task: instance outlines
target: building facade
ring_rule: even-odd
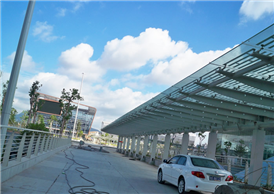
[[[52,107],[48,107],[52,105],[48,103],[44,103],[46,104],[42,105],[43,109],[39,109],[38,114],[43,115],[45,124],[49,128],[51,132],[58,134],[60,132],[61,120],[62,119],[60,114],[58,114],[58,110],[59,103],[58,103],[60,98],[40,93],[39,100],[43,100],[50,103],[53,104]],[[79,104],[77,117],[77,121],[81,123],[81,129],[83,133],[88,135],[90,132],[95,115],[97,110],[93,107],[82,104]],[[71,135],[73,130],[76,114],[76,109],[72,111],[72,116],[67,122],[64,132],[65,135]],[[52,127],[50,127],[50,117],[51,115],[55,115],[57,117],[57,121],[52,122]],[[76,125],[75,127],[74,136],[76,136]],[[72,103],[77,106],[77,103],[73,102]],[[47,107],[43,107],[43,106],[47,106]],[[44,111],[47,110],[47,112]]]

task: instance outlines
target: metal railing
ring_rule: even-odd
[[[248,178],[248,175],[251,173],[249,168],[250,166],[250,158],[245,158],[234,156],[215,155],[217,161],[227,170],[232,173],[233,176],[239,181],[243,182],[247,182]],[[264,160],[263,163],[261,170],[261,185],[267,185],[267,187],[271,187],[274,183],[274,161]]]
[[[71,144],[71,140],[70,137],[64,135],[54,134],[44,131],[35,130],[29,129],[10,126],[1,126],[0,127],[7,127],[7,132],[4,143],[2,152],[1,153],[1,163],[2,167],[7,167],[10,161],[16,160],[17,162],[21,162],[25,158],[31,158],[32,156],[36,156],[43,153],[50,151],[62,146]],[[3,138],[5,137],[0,137]]]

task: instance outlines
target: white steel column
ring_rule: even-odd
[[[125,138],[124,136],[123,147],[122,153],[125,153],[126,140],[126,136]]]
[[[169,155],[170,140],[170,134],[166,134],[165,138],[164,151],[163,158],[161,159],[168,159]]]
[[[260,186],[261,180],[261,176],[262,170],[258,170],[262,168],[263,164],[263,154],[265,139],[265,132],[262,128],[262,130],[254,129],[256,130],[253,130],[252,144],[251,153],[251,158],[249,174],[248,184],[258,186]],[[255,171],[257,172],[252,172]]]
[[[144,142],[144,146],[142,155],[141,159],[145,158],[143,157],[146,156],[147,153],[148,141],[149,136],[147,135],[146,134]]]
[[[118,141],[118,145],[117,146],[118,152],[121,152],[122,145],[123,137],[121,136],[119,136]]]
[[[189,141],[189,134],[188,133],[184,133],[182,139],[181,147],[180,152],[180,154],[187,154],[188,145]]]
[[[125,137],[121,137],[120,148],[119,146],[120,152],[121,153],[123,149],[123,145],[124,141],[123,142],[124,138]]]
[[[129,137],[127,138],[127,142],[126,151],[128,151],[129,150],[130,142],[131,137]]]
[[[130,150],[131,154],[135,154],[133,152],[135,151],[135,147],[136,139],[134,135],[132,138],[131,148],[131,152]],[[133,155],[133,157],[134,157],[134,156]]]
[[[151,163],[153,158],[153,160],[155,160],[155,156],[157,145],[158,139],[158,135],[154,135],[152,145],[151,144],[152,149],[150,150],[152,150],[150,159],[149,163]]]
[[[150,142],[149,140],[150,144],[150,148],[149,153],[151,156],[152,153],[152,149],[153,139],[150,139],[149,137]]]
[[[217,142],[217,133],[215,132],[210,132],[209,135],[208,141],[208,145],[207,150],[206,157],[210,158],[215,159],[216,146]]]
[[[117,151],[119,151],[120,143],[121,137],[119,135],[117,145]]]
[[[137,140],[136,151],[133,157],[135,158],[136,156],[137,153],[140,158],[140,156],[139,152],[140,148],[140,144],[141,136],[138,136]]]

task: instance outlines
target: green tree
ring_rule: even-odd
[[[12,107],[10,116],[9,121],[9,125],[15,125],[16,122],[15,117],[17,113],[17,111],[14,107],[13,109]]]
[[[81,131],[83,130],[79,131],[78,136],[81,137],[83,136],[83,131]]]
[[[40,114],[38,115],[38,119],[37,123],[40,123],[38,124],[43,123],[44,123],[44,116]]]
[[[239,142],[239,144],[237,144],[234,151],[236,156],[242,157],[246,152],[246,146],[244,140],[240,139]]]
[[[221,146],[218,142],[216,145],[216,148],[215,153],[220,153],[221,151]]]
[[[1,110],[1,112],[4,104],[5,98],[5,97],[7,90],[9,82],[9,80],[6,81],[6,82],[2,84],[2,97]]]
[[[36,113],[39,107],[40,105],[41,107],[41,102],[39,105],[38,99],[39,95],[38,91],[42,85],[41,83],[39,86],[39,81],[34,81],[32,85],[29,92],[30,101],[30,105],[29,116],[27,123],[28,125],[30,122],[34,123],[36,118]]]
[[[49,127],[49,131],[52,132],[52,127],[54,120],[56,122],[57,121],[57,117],[55,115],[51,115],[49,120],[48,121],[50,125]]]
[[[1,105],[1,111],[2,113],[2,109],[4,104],[6,93],[8,88],[9,80],[7,80],[4,84],[3,82],[2,89],[2,97],[1,102],[2,100]],[[8,122],[9,125],[14,125],[16,124],[15,117],[18,112],[17,111],[14,107],[13,109],[12,107],[10,116],[9,120],[9,124]]]
[[[200,141],[199,145],[197,145],[198,151],[198,156],[200,154],[202,142],[205,138],[207,136],[205,135],[201,132],[198,133],[198,139],[199,137]]]
[[[226,155],[230,154],[229,153],[230,148],[232,145],[233,144],[229,141],[225,141],[227,142],[224,142],[224,144],[226,148],[225,149]]]
[[[24,126],[25,128],[27,123],[28,117],[28,111],[23,111],[22,113],[24,114],[19,118],[21,119],[20,123],[20,127],[24,128]]]
[[[77,120],[76,127],[76,133],[78,137],[81,130],[81,121],[79,120]]]
[[[76,109],[76,106],[71,104],[73,103],[72,102],[76,100],[83,100],[83,99],[80,95],[78,91],[79,90],[74,88],[67,91],[64,89],[62,90],[62,94],[59,101],[62,110],[61,117],[62,115],[61,128],[61,134],[62,134],[67,122],[72,116],[72,110]]]

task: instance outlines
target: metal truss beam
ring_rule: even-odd
[[[198,95],[192,95],[191,98],[192,98],[199,101],[204,102],[213,106],[216,108],[220,109],[221,107],[225,112],[226,110],[226,115],[231,116],[234,114],[235,116],[233,117],[236,117],[251,120],[257,120],[258,115],[259,116],[263,116],[273,118],[273,112],[269,110],[263,110],[263,109],[252,106],[242,104],[228,101],[224,100],[216,99],[202,96]]]
[[[224,88],[216,86],[208,87],[210,86],[205,84],[199,83],[197,82],[196,84],[213,91],[223,95],[246,102],[250,102],[256,104],[270,107],[274,107],[274,99],[268,97],[262,96],[257,95],[245,92]]]
[[[204,108],[204,106],[194,103],[189,103],[186,101],[184,101],[188,103],[184,104],[188,106],[188,107],[179,106],[175,105],[166,105],[163,107],[160,108],[163,109],[167,109],[164,107],[168,107],[174,109],[174,111],[184,112],[185,113],[195,116],[201,117],[206,115],[206,116],[215,120],[220,120],[224,122],[231,122],[235,123],[239,121],[239,119],[237,118],[231,117],[227,117],[227,115],[223,115],[214,108],[214,110],[212,107],[212,111],[209,110]],[[210,110],[210,107],[209,108]]]
[[[234,77],[234,74],[232,73],[221,70],[220,70],[216,72],[219,73],[232,79],[245,84],[255,88],[257,88],[261,90],[268,91],[266,92],[274,93],[274,83],[269,81],[259,79],[246,76],[244,76]]]
[[[185,114],[184,115],[182,114],[180,115],[179,113],[178,115],[174,113],[170,114],[167,113],[167,111],[163,112],[158,111],[154,111],[155,114],[164,116],[168,118],[174,119],[179,121],[182,120],[186,121],[190,121],[199,125],[203,125],[204,124],[209,125],[213,125],[216,123],[212,120],[209,120],[205,118],[203,118],[203,117],[199,119],[196,116],[196,119],[192,119],[194,118],[190,116]]]
[[[206,114],[204,114],[204,113],[199,116],[197,115],[190,114],[191,112],[186,113],[182,113],[182,111],[180,112],[181,111],[172,110],[164,108],[161,108],[161,110],[169,114],[174,115],[180,117],[184,117],[182,118],[198,121],[203,120],[209,123],[216,124],[223,124],[224,122],[225,121],[221,120],[215,118],[217,117],[211,118]]]

